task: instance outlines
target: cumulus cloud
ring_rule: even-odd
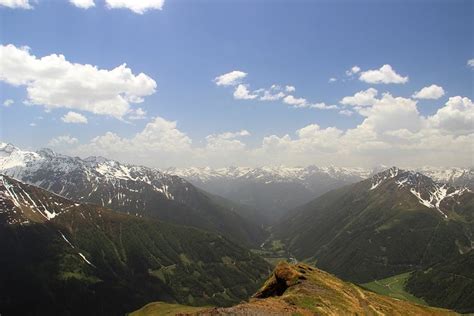
[[[201,149],[201,154],[208,154],[208,151],[212,151],[215,156],[215,153],[220,153],[227,156],[229,152],[235,151],[239,151],[245,148],[245,144],[237,138],[248,136],[251,134],[246,130],[242,130],[237,132],[224,132],[226,133],[208,135],[206,138],[206,142],[205,153]]]
[[[147,112],[141,108],[136,108],[138,109],[132,109],[128,114],[128,119],[133,120],[142,120],[147,118]]]
[[[284,98],[283,97],[283,102],[296,108],[312,108],[324,110],[335,109],[339,108],[335,105],[327,105],[327,104],[323,102],[315,103],[310,103],[304,98],[299,98],[293,96],[293,95],[289,95]]]
[[[260,98],[261,101],[274,101],[279,100],[285,97],[285,93],[281,92],[273,93],[271,91],[265,90]]]
[[[455,134],[469,134],[474,133],[474,104],[469,98],[465,97],[456,96],[450,98],[443,108],[438,109],[434,115],[428,118],[429,127],[440,129]]]
[[[87,9],[95,6],[94,0],[69,0],[70,3],[79,8],[83,9]]]
[[[360,72],[361,68],[357,66],[354,66],[352,67],[344,73],[346,73],[346,76],[350,77]]]
[[[298,108],[301,107],[306,107],[307,105],[307,100],[304,98],[297,98],[292,95],[289,95],[284,98],[283,97],[283,102],[290,105]]]
[[[233,95],[235,99],[246,100],[252,99],[256,99],[258,96],[257,94],[253,94],[248,90],[247,86],[243,84],[239,84],[234,91]]]
[[[48,144],[49,146],[54,147],[60,147],[73,145],[78,143],[78,139],[70,136],[71,135],[62,135],[64,136],[59,136],[51,139]]]
[[[338,105],[328,105],[323,102],[319,102],[313,103],[309,102],[304,98],[295,97],[291,93],[297,90],[293,85],[285,85],[273,84],[268,88],[262,88],[251,91],[248,84],[241,83],[248,74],[240,71],[233,71],[217,77],[213,81],[219,86],[236,86],[233,95],[235,99],[244,100],[252,100],[256,99],[260,101],[273,101],[282,100],[282,102],[296,108],[309,108],[327,110],[334,109],[338,109]]]
[[[266,157],[276,164],[302,165],[306,164],[367,165],[371,166],[381,164],[405,166],[440,165],[461,165],[468,166],[472,165],[472,158],[474,151],[472,144],[474,140],[472,102],[468,98],[456,97],[452,98],[432,116],[424,117],[418,112],[416,101],[400,97],[395,97],[386,93],[373,105],[361,111],[364,118],[363,122],[356,127],[343,131],[333,128],[322,128],[314,124],[309,125],[297,131],[295,137],[288,135],[281,136],[271,135],[264,138],[262,146],[258,151],[262,153],[262,157]]]
[[[344,110],[340,110],[339,113],[340,114],[346,116],[351,116],[353,115],[353,111],[345,109]]]
[[[14,104],[14,100],[10,99],[6,99],[3,103],[3,104],[5,107],[9,107]]]
[[[28,0],[0,0],[0,7],[2,6],[14,9],[20,8],[18,9],[32,9],[32,7]]]
[[[25,86],[28,98],[27,103],[33,105],[43,105],[48,111],[59,107],[91,112],[95,114],[112,116],[117,118],[121,118],[130,111],[130,104],[143,102],[143,98],[156,92],[156,82],[148,76],[142,73],[135,76],[127,65],[123,64],[111,70],[101,69],[94,65],[72,63],[66,60],[65,56],[53,54],[39,58],[31,54],[27,47],[18,47],[11,45],[0,45],[0,80],[14,86]]]
[[[336,105],[327,105],[326,103],[322,102],[318,103],[316,103],[310,104],[307,106],[310,108],[314,108],[324,110],[338,109],[338,106]]]
[[[337,81],[337,78],[333,77],[331,77],[328,81],[329,83],[333,83]]]
[[[285,91],[290,93],[296,91],[296,88],[294,86],[290,85],[286,85],[285,90]]]
[[[416,91],[413,95],[412,97],[418,99],[438,99],[442,97],[445,93],[444,89],[441,87],[434,84],[433,85],[426,87],[422,88],[420,91]]]
[[[393,69],[391,65],[385,64],[379,69],[364,71],[360,73],[359,80],[369,83],[374,84],[403,84],[409,81],[408,75],[404,77],[396,73]]]
[[[369,88],[369,89],[355,93],[353,96],[347,96],[343,98],[340,102],[340,103],[344,105],[361,106],[369,106],[373,105],[377,101],[376,97],[378,93],[378,91],[377,90],[373,88]]]
[[[66,123],[79,124],[86,124],[88,123],[88,119],[83,115],[79,113],[71,111],[70,111],[62,117],[61,120]]]
[[[150,10],[162,10],[163,6],[164,6],[165,0],[105,0],[106,6],[110,9],[128,9],[138,14],[143,14]]]
[[[219,86],[234,86],[240,84],[242,81],[247,75],[247,73],[240,71],[236,70],[219,76],[214,79],[215,84]]]
[[[474,58],[469,60],[468,59],[467,64],[468,66],[474,69]]]
[[[93,138],[89,143],[81,145],[69,152],[73,154],[84,156],[96,155],[109,157],[125,161],[155,166],[157,164],[171,166],[173,162],[182,163],[187,160],[191,159],[191,139],[183,132],[177,128],[177,122],[173,121],[169,121],[160,117],[156,117],[149,122],[142,131],[129,138],[120,136],[112,132],[108,132],[103,135]]]
[[[244,130],[207,135],[202,141],[192,142],[190,137],[178,128],[176,123],[157,117],[147,124],[143,131],[129,137],[122,137],[110,132],[93,139],[87,144],[76,146],[72,153],[84,156],[92,154],[107,156],[115,159],[158,167],[181,166],[213,166],[246,165],[250,166],[269,165],[305,165],[309,164],[351,166],[372,166],[380,164],[415,167],[426,165],[455,166],[472,166],[474,134],[474,106],[469,98],[458,96],[450,98],[435,114],[425,117],[419,113],[416,100],[384,93],[371,105],[354,109],[364,118],[357,126],[346,129],[341,129],[333,126],[323,127],[315,123],[304,126],[291,133],[280,135],[270,134],[259,140],[253,140],[254,146],[249,146],[244,140],[251,136],[249,131]]]

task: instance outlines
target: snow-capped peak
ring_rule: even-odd
[[[383,182],[388,179],[391,179],[397,176],[402,170],[396,167],[393,167],[385,171],[381,172],[377,174],[372,177],[372,184],[369,190],[373,190],[377,188]]]
[[[427,176],[415,171],[405,170],[393,167],[385,171],[374,175],[371,179],[371,185],[369,190],[374,190],[378,188],[384,183],[392,183],[389,181],[393,181],[397,189],[407,189],[412,195],[416,197],[419,203],[429,208],[436,209],[443,217],[448,218],[447,207],[450,203],[454,202],[466,192],[472,192],[469,188],[464,187],[458,188],[445,183],[439,183]]]
[[[259,183],[269,184],[272,183],[296,182],[307,183],[312,177],[319,176],[323,176],[340,180],[348,180],[352,182],[360,181],[370,175],[370,171],[362,168],[349,168],[329,166],[330,167],[320,167],[312,165],[307,167],[268,166],[258,167],[254,168],[248,167],[235,167],[213,168],[208,167],[172,168],[165,170],[165,172],[175,174],[195,183],[204,183],[220,179],[229,181],[242,180],[250,180]]]

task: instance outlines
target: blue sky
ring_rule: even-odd
[[[70,63],[89,64],[108,71],[124,63],[136,75],[143,73],[157,83],[156,92],[144,94],[142,103],[130,103],[130,109],[143,108],[147,118],[135,120],[94,113],[78,107],[56,105],[47,112],[42,104],[26,105],[22,102],[28,99],[27,85],[14,85],[0,71],[0,101],[14,100],[11,106],[0,106],[0,139],[27,148],[37,148],[55,144],[60,151],[82,155],[102,154],[126,161],[163,166],[189,164],[203,165],[252,164],[326,164],[353,165],[386,163],[409,164],[406,155],[417,155],[420,164],[434,152],[429,145],[406,148],[406,134],[402,142],[384,137],[407,127],[401,126],[382,131],[372,128],[379,136],[366,139],[375,143],[372,150],[383,150],[386,155],[363,150],[357,145],[347,154],[355,159],[333,159],[341,156],[341,148],[347,142],[355,144],[355,140],[341,140],[331,148],[324,145],[327,135],[312,133],[312,141],[302,141],[297,131],[316,124],[321,132],[333,127],[342,133],[334,136],[342,138],[375,115],[366,105],[343,105],[339,102],[345,97],[370,88],[376,89],[380,101],[384,92],[415,101],[421,125],[407,129],[421,139],[439,132],[439,147],[469,145],[457,154],[446,152],[440,159],[428,160],[427,164],[473,165],[472,130],[451,127],[469,123],[452,121],[462,116],[472,119],[473,69],[467,62],[474,58],[473,25],[473,1],[243,1],[196,1],[166,0],[160,10],[152,9],[140,14],[126,8],[112,9],[101,0],[95,0],[95,7],[81,9],[66,1],[30,1],[30,9],[6,7],[0,0],[0,40],[2,45],[29,46],[28,54],[40,57],[61,53]],[[296,108],[280,100],[272,102],[260,101],[258,96],[249,100],[235,99],[232,94],[237,85],[219,86],[212,79],[232,71],[241,71],[247,74],[243,81],[250,93],[261,88],[268,90],[272,84],[295,86],[293,97],[306,99],[308,104],[321,103],[336,105],[338,109]],[[127,144],[157,117],[178,125],[155,129],[151,133],[161,133],[173,143],[173,136],[166,136],[170,128],[179,134],[176,142],[192,143],[174,149],[148,138],[139,138],[150,146],[137,158],[116,148],[106,148],[90,141],[109,132],[120,138],[116,146]],[[408,77],[406,83],[377,83],[360,80],[362,72],[379,69],[387,63],[399,77]],[[436,99],[413,98],[414,92],[434,84],[443,89],[444,94]],[[451,105],[445,112],[458,107],[457,113],[435,117],[438,110],[445,107],[450,97],[464,98],[462,107]],[[88,124],[65,123],[61,119],[69,110],[87,117]],[[219,138],[215,156],[207,157],[209,134]],[[344,73],[356,64],[361,70],[349,77]],[[268,144],[272,135],[278,138],[276,145],[269,149]],[[51,141],[62,136],[71,137],[64,143]],[[153,155],[163,158],[163,164],[147,158]],[[190,154],[194,159],[184,161],[178,157]],[[238,136],[224,133],[236,133],[243,130],[249,132]],[[352,112],[350,116],[340,114],[344,110]],[[390,111],[382,115],[390,121]]]

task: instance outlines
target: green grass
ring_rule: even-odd
[[[260,256],[266,261],[274,268],[280,261],[289,261],[289,255],[285,248],[285,244],[280,240],[273,240],[267,243],[263,248],[256,249],[252,249],[251,252]]]
[[[411,294],[407,292],[405,288],[407,281],[410,276],[411,272],[401,274],[397,275],[387,278],[363,284],[361,286],[374,292],[394,298],[409,301],[420,304],[427,305],[422,299],[418,298]]]
[[[181,313],[192,313],[204,310],[211,307],[196,307],[188,306],[177,304],[173,304],[161,302],[155,302],[149,304],[138,310],[127,315],[130,316],[168,316],[175,315]]]
[[[282,240],[274,240],[272,241],[272,245],[271,249],[274,251],[277,251],[284,250],[284,244],[280,241]]]

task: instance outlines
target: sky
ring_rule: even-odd
[[[98,155],[130,163],[159,167],[209,166],[213,167],[278,165],[295,166],[315,165],[357,166],[396,165],[402,167],[437,166],[474,167],[474,2],[455,0],[359,1],[237,0],[0,0],[0,140],[32,151],[46,146],[58,152],[83,157]]]

